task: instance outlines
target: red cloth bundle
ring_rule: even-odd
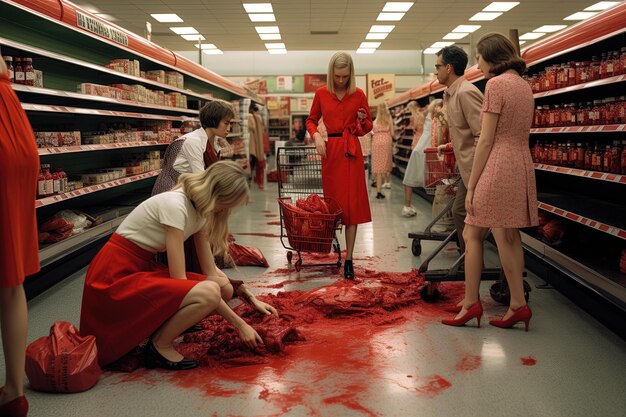
[[[267,260],[259,249],[254,247],[241,245],[231,242],[229,246],[229,254],[233,261],[237,266],[258,266],[269,267]]]
[[[39,228],[39,243],[54,243],[66,239],[72,235],[74,224],[71,222],[65,219],[57,217],[53,217],[42,224]]]

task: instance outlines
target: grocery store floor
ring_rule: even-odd
[[[226,369],[204,368],[180,372],[140,369],[130,374],[104,372],[98,384],[87,392],[76,394],[48,394],[27,390],[32,416],[91,416],[221,416],[510,416],[623,416],[626,409],[623,379],[626,374],[626,343],[556,291],[535,289],[542,280],[530,273],[527,279],[533,288],[529,300],[534,313],[528,334],[521,327],[505,330],[489,326],[485,319],[503,314],[505,309],[490,300],[488,281],[481,286],[482,298],[487,308],[481,329],[472,324],[458,329],[440,325],[440,319],[449,315],[439,306],[419,300],[403,320],[396,319],[403,309],[388,313],[395,317],[374,327],[355,324],[354,329],[329,324],[323,335],[302,329],[307,342],[287,346],[285,356],[271,356],[265,364]],[[262,193],[253,186],[253,202],[235,212],[231,227],[238,243],[256,246],[262,249],[270,264],[270,268],[242,267],[238,271],[226,270],[235,277],[245,280],[257,294],[318,287],[342,279],[326,271],[286,272],[285,250],[275,235],[279,234],[276,184],[269,184]],[[419,265],[421,260],[411,254],[408,232],[421,230],[430,217],[430,205],[416,195],[413,202],[420,212],[417,218],[407,219],[400,215],[403,198],[400,180],[395,178],[385,200],[374,199],[375,189],[370,187],[373,222],[360,227],[355,255],[357,266],[377,271],[407,272]],[[29,303],[29,343],[46,334],[54,321],[70,321],[78,326],[84,270],[75,274]],[[435,268],[453,261],[453,250],[446,250],[430,268]],[[461,284],[446,283],[441,290],[457,294]],[[425,241],[422,252],[427,255],[435,245]],[[488,266],[498,261],[490,250]],[[0,367],[0,380],[4,379],[4,369]]]

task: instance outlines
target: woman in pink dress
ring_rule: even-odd
[[[372,173],[375,177],[377,193],[376,199],[384,199],[385,197],[382,193],[382,188],[391,188],[390,176],[392,167],[393,124],[387,105],[383,102],[377,106],[377,113],[375,121],[373,123],[371,152],[372,150]]]
[[[511,296],[509,309],[501,319],[489,321],[494,326],[508,328],[519,322],[524,322],[527,331],[532,313],[525,300],[523,286],[524,259],[519,228],[538,225],[538,207],[535,177],[529,146],[529,133],[533,116],[534,98],[529,84],[520,77],[527,67],[510,40],[501,34],[487,34],[477,44],[478,66],[488,80],[486,86],[481,118],[481,133],[477,145],[465,202],[467,213],[463,235],[466,243],[465,276],[465,296],[459,314],[453,319],[443,320],[443,324],[459,326],[476,317],[479,326],[483,310],[479,298],[479,289],[483,260],[483,240],[490,227],[496,240],[500,260],[510,289]]]

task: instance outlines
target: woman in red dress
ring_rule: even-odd
[[[28,404],[23,390],[27,333],[27,305],[23,285],[25,277],[39,271],[37,228],[35,208],[36,185],[39,167],[39,158],[33,131],[17,97],[10,86],[9,77],[4,61],[0,60],[0,198],[3,203],[0,209],[0,310],[0,317],[6,374],[4,387],[0,389],[0,416],[27,416]]]
[[[342,221],[345,226],[346,246],[346,258],[344,266],[344,278],[354,279],[354,272],[352,259],[358,224],[370,222],[371,216],[365,177],[364,159],[358,137],[363,136],[372,130],[372,119],[367,99],[363,91],[356,87],[354,66],[351,56],[344,52],[337,52],[332,56],[328,67],[327,84],[316,91],[310,112],[306,122],[307,130],[314,140],[317,150],[322,157],[322,184],[324,195],[337,201],[343,210]],[[328,133],[328,138],[324,139],[318,130],[318,122],[322,116]]]

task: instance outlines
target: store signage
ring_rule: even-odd
[[[319,88],[326,85],[327,81],[327,74],[304,74],[304,92],[315,92]]]
[[[286,96],[270,96],[266,98],[267,109],[271,117],[285,117],[289,116],[290,112],[290,97]]]
[[[246,81],[245,86],[255,93],[260,95],[264,95],[268,94],[267,81],[264,79],[254,79],[256,80]]]
[[[395,74],[367,74],[367,89],[368,101],[371,107],[377,104],[391,98],[395,95]]]
[[[128,46],[128,36],[118,29],[106,23],[82,13],[77,10],[76,12],[77,20],[77,26],[98,35],[125,46]]]
[[[293,87],[293,77],[291,76],[277,76],[276,79],[276,90],[279,91],[292,91]]]

